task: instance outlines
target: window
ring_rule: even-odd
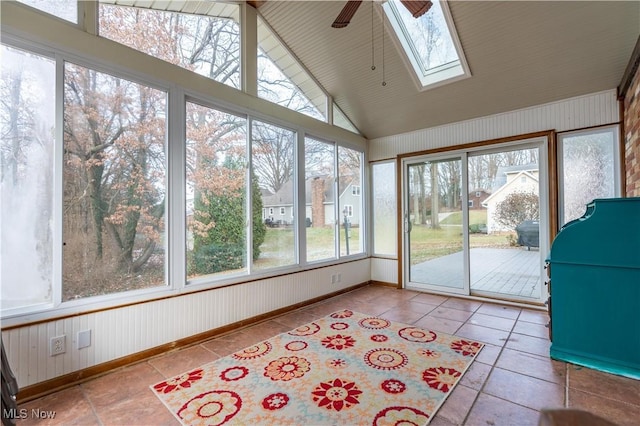
[[[405,53],[422,88],[431,87],[470,76],[448,7],[446,1],[434,0],[428,12],[418,18],[414,18],[411,14],[402,4],[400,0],[391,0],[383,4],[384,10]]]
[[[363,206],[362,197],[356,197],[347,189],[352,185],[360,186],[362,179],[362,153],[342,146],[338,148],[338,198],[339,207],[338,211],[341,218],[340,237],[340,256],[346,256],[364,252],[364,243],[363,236],[360,231],[363,221]]]
[[[474,203],[473,200],[469,200],[468,202],[468,206],[469,208],[473,208],[474,207]]]
[[[480,191],[476,191],[475,193],[475,197],[478,198],[482,197],[481,196],[481,192]]]
[[[246,148],[246,118],[219,111],[187,101],[186,106],[186,193],[187,207],[186,211],[187,223],[186,237],[187,247],[187,279],[208,275],[236,273],[247,273],[246,239]],[[262,211],[258,210],[254,214],[262,215]]]
[[[20,2],[37,9],[73,23],[78,23],[78,0],[17,0]]]
[[[345,129],[357,134],[359,134],[359,131],[337,105],[333,102],[333,124],[337,126]]]
[[[166,93],[146,86],[70,63],[66,63],[64,93],[64,201],[63,232],[64,240],[62,301],[156,286],[165,285],[165,223],[164,219],[166,192],[165,136]]]
[[[335,145],[308,137],[305,140],[305,175],[306,251],[307,261],[315,261],[336,258],[335,188]]]
[[[323,121],[327,119],[327,95],[273,32],[265,21],[258,17],[258,96],[262,98]]]
[[[597,198],[608,198],[619,197],[621,192],[619,156],[618,126],[610,126],[601,128],[560,134],[558,138],[558,160],[560,187],[559,191],[560,203],[559,226],[564,224],[583,215],[586,210],[586,204]]]
[[[54,137],[56,133],[55,112],[55,62],[51,59],[2,45],[1,58],[0,94],[3,100],[0,104],[0,254],[0,276],[1,306],[3,311],[27,306],[47,304],[53,301],[54,228],[52,222],[54,218]]]
[[[252,179],[257,187],[253,191],[252,208],[260,210],[264,207],[279,209],[281,215],[284,215],[285,205],[295,209],[295,190],[296,186],[294,181],[296,133],[290,130],[260,121],[254,120],[251,127],[251,161]],[[253,230],[253,253],[254,267],[255,271],[296,264],[296,260],[294,226],[283,219],[279,219],[272,226],[262,227]]]
[[[371,175],[372,179],[373,235],[373,253],[377,255],[395,256],[397,253],[397,213],[395,163],[391,162],[372,163]]]
[[[156,10],[139,7],[125,7],[101,0],[99,8],[99,19],[100,35],[130,47],[233,87],[240,88],[240,41],[239,6],[220,2],[210,2],[196,14],[175,10]],[[177,2],[174,7],[185,8],[189,2]]]
[[[269,215],[272,216],[273,216],[274,212],[274,209],[273,208],[269,208]]]
[[[355,185],[353,186],[352,187],[352,195],[356,196],[360,196],[360,186]]]

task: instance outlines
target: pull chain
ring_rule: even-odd
[[[376,69],[375,63],[375,59],[374,38],[374,1],[376,0],[371,0],[371,54],[372,60],[371,69],[372,71]]]
[[[382,87],[386,86],[385,71],[385,45],[384,41],[385,37],[385,14],[383,10],[382,17]]]

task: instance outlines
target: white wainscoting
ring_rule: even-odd
[[[398,274],[398,259],[371,258],[371,281],[377,281],[386,283],[397,284],[399,279]]]
[[[96,312],[3,331],[2,336],[9,361],[20,387],[31,385],[204,332],[357,285],[370,280],[370,258],[349,263],[273,278],[124,307]],[[66,353],[52,357],[49,354],[49,338],[66,334]],[[91,345],[83,349],[76,349],[77,332],[91,329]],[[340,274],[340,283],[331,284],[332,274]]]
[[[500,114],[493,115],[437,127],[371,140],[369,147],[369,161],[394,158],[398,155],[457,145],[549,130],[564,131],[614,123],[620,121],[618,103],[615,89]]]

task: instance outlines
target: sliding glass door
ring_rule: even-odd
[[[404,285],[408,288],[458,294],[475,295],[509,300],[539,303],[546,297],[541,278],[548,239],[547,200],[546,142],[544,138],[493,147],[405,159],[403,165],[403,215]]]
[[[446,287],[448,291],[456,293],[467,293],[464,251],[466,236],[462,231],[466,213],[462,203],[461,194],[463,179],[462,159],[458,157],[451,158],[432,158],[407,165],[408,182],[406,208],[404,213],[407,244],[407,255],[409,279],[412,284],[425,289],[441,287]]]

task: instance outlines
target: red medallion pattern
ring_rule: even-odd
[[[221,425],[226,423],[234,417],[239,411],[242,405],[241,397],[235,392],[227,390],[215,390],[201,394],[190,400],[177,412],[177,416],[186,424],[192,424],[205,422],[210,425]]]
[[[461,377],[462,373],[452,368],[439,367],[435,368],[431,368],[423,372],[423,379],[431,388],[439,390],[443,392],[449,392],[459,379]]]
[[[400,330],[399,334],[402,338],[411,342],[416,342],[427,343],[436,340],[437,336],[435,332],[414,327],[407,327]]]
[[[220,374],[220,378],[225,381],[236,381],[241,379],[245,377],[249,374],[249,370],[245,367],[241,366],[235,366],[237,367],[232,367],[225,370]]]
[[[354,382],[344,381],[338,378],[331,381],[321,383],[312,391],[313,399],[319,407],[323,407],[329,410],[333,410],[340,411],[359,403],[358,399],[363,392],[358,388]]]
[[[162,382],[154,386],[154,391],[162,393],[168,393],[173,391],[179,388],[190,388],[192,383],[202,379],[203,375],[203,369],[198,369],[191,372],[183,374],[174,378]]]
[[[308,336],[312,335],[316,333],[320,330],[320,327],[315,323],[312,323],[299,327],[294,330],[290,331],[288,334],[295,336]]]
[[[348,328],[349,327],[348,324],[347,324],[343,322],[338,322],[331,324],[330,327],[335,330],[344,330]]]
[[[404,392],[406,389],[406,385],[402,382],[398,380],[394,379],[389,379],[382,382],[381,387],[385,392],[392,394],[398,394]]]
[[[349,318],[353,316],[354,314],[354,312],[349,310],[343,310],[334,313],[330,315],[330,317],[335,319],[344,318]]]
[[[260,344],[249,347],[241,351],[234,354],[233,355],[234,358],[242,360],[243,359],[251,359],[260,357],[265,355],[272,351],[272,347],[271,343],[267,342],[261,342]]]
[[[408,362],[408,357],[402,352],[398,350],[389,348],[378,348],[370,351],[365,354],[364,359],[365,363],[371,367],[381,370],[394,370],[405,366]]]
[[[280,409],[286,406],[289,402],[289,398],[286,394],[282,393],[276,393],[270,395],[262,400],[262,404],[263,408],[267,409],[272,411]]]
[[[382,329],[386,328],[390,326],[390,322],[385,319],[374,317],[370,317],[368,318],[362,319],[359,323],[360,326],[369,329]]]
[[[329,349],[342,350],[346,348],[353,347],[355,343],[355,339],[350,336],[339,334],[336,335],[328,336],[321,341],[322,345]]]
[[[183,425],[226,425],[333,424],[367,424],[397,426],[426,425],[482,349],[481,343],[347,310],[342,310],[219,359],[202,367],[152,385],[152,390]]]
[[[479,342],[464,340],[462,339],[451,343],[450,347],[455,351],[465,356],[473,356],[483,347]]]
[[[395,406],[386,408],[378,413],[375,417],[373,423],[374,426],[393,426],[397,425],[410,426],[414,425],[419,426],[425,425],[428,421],[429,415],[418,409],[410,407],[400,407]]]
[[[311,369],[309,363],[305,358],[301,358],[294,356],[290,357],[282,357],[276,360],[272,361],[265,367],[264,376],[270,378],[274,381],[288,381],[292,379],[301,377]]]

